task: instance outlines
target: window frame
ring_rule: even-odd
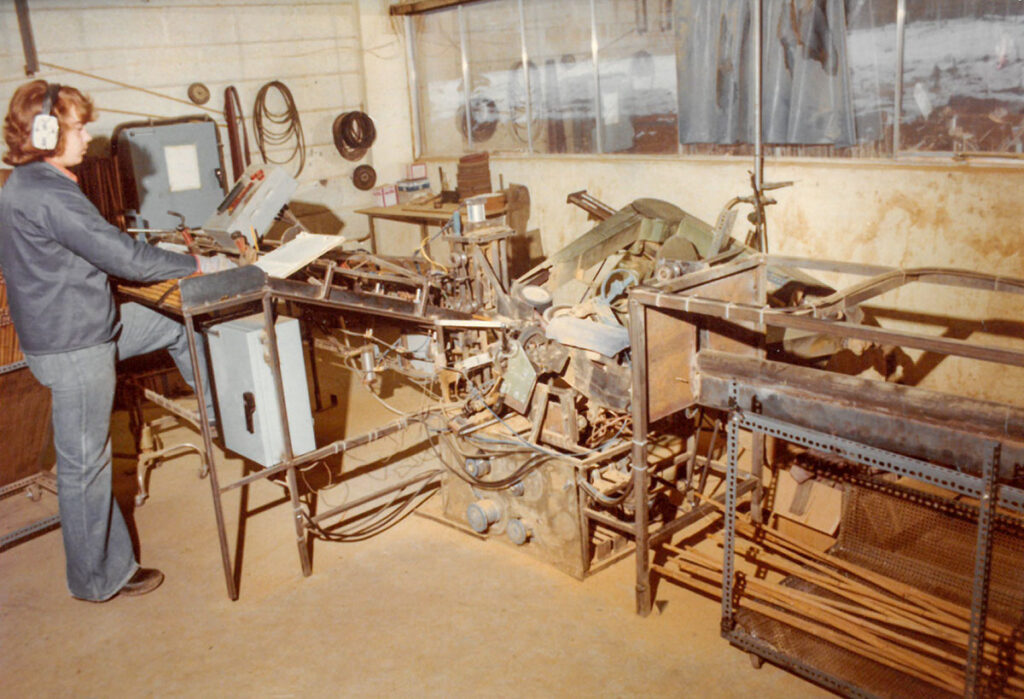
[[[530,63],[523,0],[499,0],[509,4],[517,13],[526,107],[528,139],[525,150],[495,151],[499,154],[519,157],[541,155],[583,157],[647,157],[701,155],[747,156],[755,150],[756,144],[684,144],[679,142],[678,125],[675,152],[641,153],[606,152],[601,95],[601,46],[595,0],[588,0],[590,15],[591,66],[594,89],[592,109],[596,116],[595,135],[595,153],[550,153],[535,149],[536,134],[532,130],[532,117],[536,110],[531,100]],[[769,144],[764,149],[786,157],[805,158],[826,158],[834,160],[862,160],[878,159],[897,161],[944,158],[961,161],[969,158],[1022,159],[1022,154],[1014,152],[997,152],[959,153],[955,151],[933,151],[904,150],[901,138],[901,127],[903,119],[904,59],[906,46],[907,0],[896,0],[895,33],[896,39],[892,134],[890,143],[884,145],[885,154],[863,155],[855,153],[857,146],[852,146],[849,153],[837,154],[832,145],[796,144],[787,145]],[[463,84],[468,86],[471,72],[467,53],[466,28],[464,7],[482,0],[428,0],[408,5],[393,5],[391,14],[403,16],[405,25],[408,73],[410,77],[410,86],[415,158],[442,157],[438,154],[424,152],[423,145],[426,141],[418,85],[422,77],[417,74],[416,36],[412,21],[414,15],[429,12],[457,12],[461,38],[460,51]],[[463,89],[467,122],[470,112],[470,90]],[[474,146],[470,129],[467,123],[467,152],[473,152]]]

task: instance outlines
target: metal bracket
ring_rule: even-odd
[[[983,465],[983,491],[979,500],[979,504],[974,575],[971,605],[970,629],[968,639],[965,687],[965,696],[972,697],[979,695],[978,681],[983,657],[985,629],[988,606],[988,587],[991,564],[991,528],[994,510],[998,495],[999,484],[996,477],[1000,454],[1000,444],[994,444]]]

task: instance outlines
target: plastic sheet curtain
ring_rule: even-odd
[[[844,0],[763,0],[763,138],[766,143],[852,145],[856,139],[853,107],[850,93],[846,44],[846,20]],[[676,0],[676,25],[679,125],[680,143],[752,143],[754,139],[755,43],[752,0]]]

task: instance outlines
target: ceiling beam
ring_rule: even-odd
[[[33,76],[39,69],[38,58],[29,15],[28,0],[15,0],[15,5],[17,17],[25,58],[25,72],[27,76]]]
[[[397,3],[390,6],[389,11],[391,16],[413,15],[420,14],[431,11],[460,5],[469,4],[479,0],[414,0],[410,2]]]

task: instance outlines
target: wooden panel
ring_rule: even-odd
[[[710,318],[703,318],[702,322],[708,331],[704,347],[746,356],[755,356],[764,342],[763,333],[750,323]],[[707,298],[739,303],[754,304],[762,303],[758,288],[758,268],[754,268],[707,283],[696,289],[694,295]]]
[[[18,342],[9,310],[6,285],[2,273],[0,273],[0,368],[21,361],[23,357]],[[11,174],[12,169],[0,169],[0,188]]]
[[[402,2],[390,5],[389,12],[392,16],[412,15],[419,14],[431,11],[453,7],[464,4],[468,4],[478,0],[411,0],[413,1]]]
[[[23,360],[23,355],[18,344],[18,340],[10,314],[7,299],[6,285],[2,274],[0,274],[0,368]]]
[[[117,293],[123,299],[137,302],[149,307],[181,314],[181,294],[177,278],[144,285],[133,285],[125,283],[118,284]]]
[[[36,381],[27,367],[0,374],[0,486],[28,477],[51,465],[50,430],[50,392]]]

